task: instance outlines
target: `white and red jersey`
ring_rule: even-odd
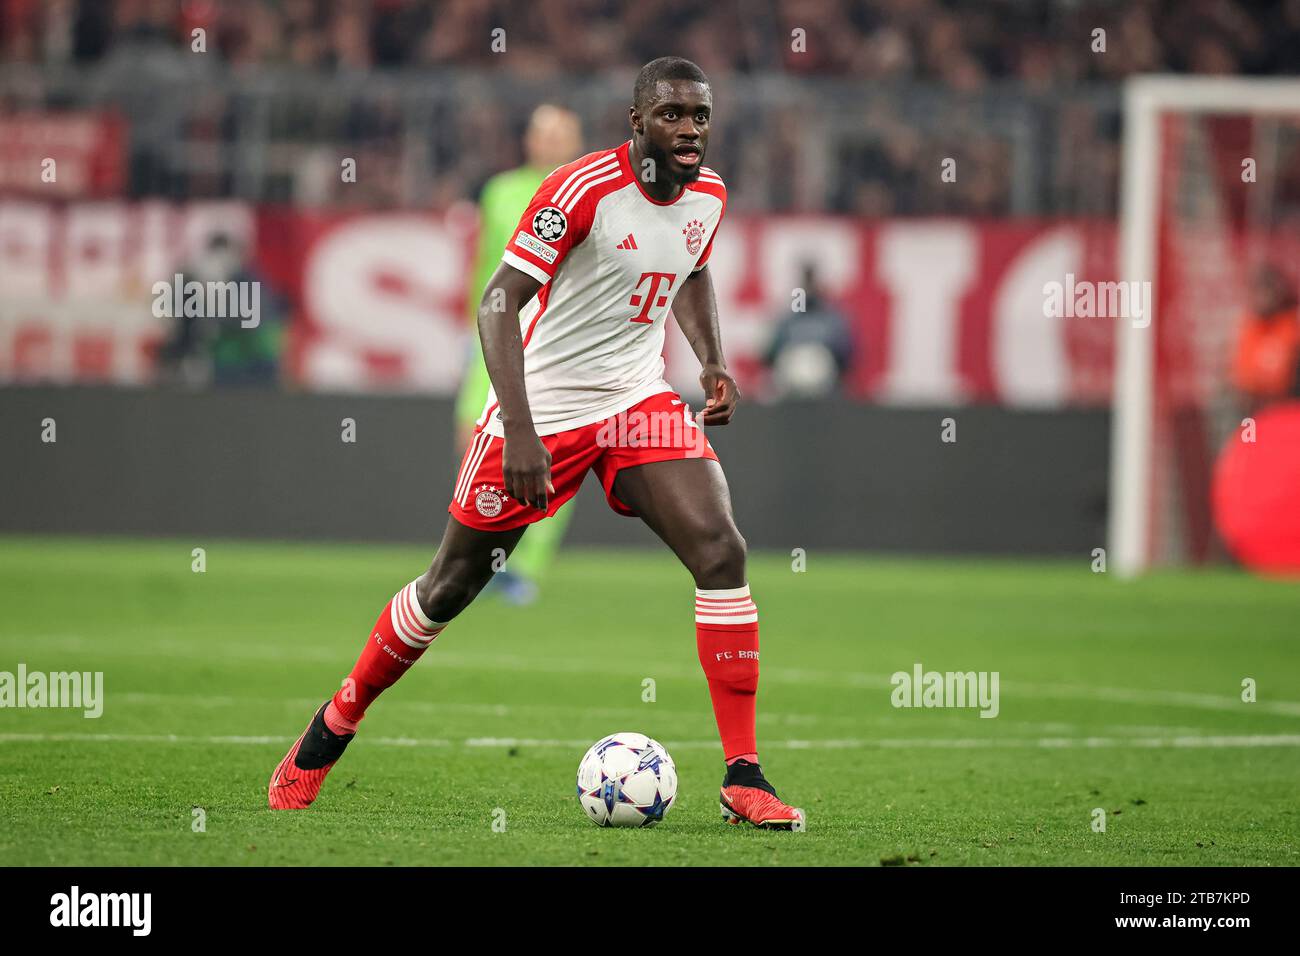
[[[649,396],[673,389],[664,379],[665,320],[685,278],[706,264],[727,203],[723,180],[708,167],[670,203],[650,199],[629,163],[629,141],[617,148],[591,153],[550,173],[539,188],[502,256],[505,262],[544,283],[536,296],[520,310],[526,389],[536,433],[544,435],[581,427],[623,411]],[[489,434],[504,435],[494,388],[477,423]]]

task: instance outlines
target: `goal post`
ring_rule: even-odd
[[[1246,134],[1255,144],[1300,143],[1300,79],[1154,75],[1131,78],[1124,86],[1120,189],[1119,279],[1152,283],[1151,320],[1140,325],[1123,316],[1116,319],[1108,527],[1110,568],[1125,578],[1142,572],[1158,560],[1177,560],[1177,546],[1171,544],[1170,498],[1187,497],[1207,475],[1188,475],[1177,493],[1167,475],[1181,466],[1162,427],[1168,395],[1161,376],[1174,375],[1181,407],[1203,402],[1208,411],[1226,363],[1214,361],[1233,332],[1224,304],[1195,301],[1195,292],[1174,288],[1181,276],[1200,276],[1205,287],[1231,267],[1239,280],[1249,263],[1240,253],[1267,238],[1276,224],[1269,219],[1268,191],[1279,181],[1267,168],[1260,169],[1258,181],[1231,183],[1216,134],[1196,126],[1217,117],[1240,117]],[[1231,215],[1223,207],[1242,201],[1230,191],[1258,187],[1265,199],[1250,202],[1253,218]],[[1282,158],[1295,166],[1300,151],[1287,150]],[[1181,244],[1178,230],[1185,226],[1194,239]],[[1215,448],[1208,428],[1204,448]],[[1170,307],[1177,291],[1181,308]]]

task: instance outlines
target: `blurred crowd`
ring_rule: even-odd
[[[493,66],[492,30],[503,27],[510,69],[531,75],[587,73],[635,66],[668,50],[695,60],[708,72],[764,71],[930,81],[967,91],[997,79],[1014,79],[1036,88],[1155,70],[1212,74],[1293,72],[1300,57],[1300,0],[740,0],[625,2],[621,0],[151,0],[0,0],[0,29],[5,60],[92,62],[124,47],[147,42],[176,43],[200,26],[212,35],[212,50],[232,64],[289,64],[304,68],[364,70],[411,65]],[[1105,55],[1093,51],[1093,29],[1107,30]],[[804,30],[804,45],[791,42],[795,30]]]
[[[625,138],[630,78],[642,63],[667,51],[694,59],[711,75],[719,103],[710,162],[727,178],[733,209],[885,215],[1110,215],[1115,211],[1119,158],[1119,79],[1134,73],[1291,74],[1300,66],[1300,0],[490,0],[0,0],[0,50],[5,64],[27,64],[27,83],[0,81],[0,115],[25,109],[112,105],[131,120],[130,192],[135,195],[218,197],[375,207],[448,205],[475,197],[491,174],[518,164],[520,135],[530,109],[544,98],[570,106],[583,117],[587,149]],[[336,171],[345,156],[369,173],[344,187]],[[190,38],[202,28],[208,56],[194,57]],[[962,172],[950,183],[936,173],[949,158]]]

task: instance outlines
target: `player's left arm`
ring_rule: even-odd
[[[677,322],[702,365],[700,379],[707,400],[700,419],[704,425],[726,425],[731,419],[741,396],[734,378],[727,371],[721,341],[715,295],[709,269],[707,265],[693,272],[687,277],[673,303],[672,310]]]

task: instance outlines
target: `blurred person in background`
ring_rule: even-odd
[[[468,298],[475,315],[488,281],[500,262],[502,251],[508,246],[517,222],[548,173],[581,154],[582,132],[579,118],[571,111],[546,103],[534,110],[524,137],[525,165],[496,175],[485,184],[479,201],[480,221],[477,251]],[[536,598],[537,582],[560,546],[575,504],[570,503],[559,510],[549,521],[536,523],[523,538],[510,558],[508,567],[493,576],[492,583],[504,599],[513,604],[527,604]],[[457,454],[462,456],[473,433],[476,421],[485,410],[490,383],[475,325],[471,321],[471,350],[455,409]]]
[[[257,324],[246,328],[238,317],[181,314],[173,318],[174,325],[160,352],[159,361],[160,378],[165,382],[192,387],[239,385],[272,386],[277,384],[283,338],[282,312],[279,303],[248,262],[244,245],[224,232],[214,232],[207,239],[201,251],[179,270],[185,282],[216,283],[259,283]]]
[[[771,383],[775,398],[805,398],[826,396],[836,393],[852,359],[853,343],[848,321],[843,312],[825,299],[820,292],[814,266],[806,263],[803,268],[801,287],[805,296],[802,309],[793,310],[776,320],[774,334],[763,361],[771,373]]]
[[[1300,397],[1300,312],[1297,308],[1297,295],[1294,281],[1277,265],[1270,263],[1259,266],[1252,278],[1249,306],[1241,320],[1231,372],[1232,381],[1247,411],[1253,411],[1264,405],[1287,398]]]

